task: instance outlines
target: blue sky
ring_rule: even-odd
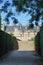
[[[22,25],[28,24],[29,20],[31,17],[28,13],[29,12],[23,13],[22,11],[19,15],[15,10],[15,8],[12,8],[12,11],[15,12],[15,16]],[[4,13],[2,13],[2,21],[4,22],[6,21],[3,21],[5,16],[7,15]],[[3,0],[3,4],[0,4],[0,9],[1,7],[6,1],[10,1],[11,3],[11,0]],[[10,18],[10,24],[12,24],[12,20]]]
[[[27,11],[25,14],[21,12],[20,15],[15,15],[15,16],[18,20],[20,22],[23,24],[28,24],[30,18],[31,18],[30,14],[29,16]]]
[[[29,12],[24,13],[22,12],[18,14],[15,9],[17,8],[13,7],[12,10],[12,12],[16,15],[14,16],[18,19],[19,23],[22,23],[20,24],[25,25],[29,23],[29,19],[31,18],[30,14],[27,13]],[[2,13],[1,16],[2,14],[2,22],[5,23],[4,18],[5,16],[6,18],[6,13]],[[3,0],[3,4],[0,4],[0,9],[2,5],[7,1],[11,2],[11,0]],[[10,20],[10,25],[14,24],[11,22],[13,22],[10,17],[9,22]],[[10,10],[11,10],[11,6],[7,9]],[[39,25],[41,23],[41,19],[40,21]]]

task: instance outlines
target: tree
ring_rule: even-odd
[[[15,25],[19,22],[18,21],[15,17],[13,22]]]
[[[38,22],[35,22],[35,25],[38,26]]]
[[[4,1],[0,0],[0,4],[1,3]]]
[[[18,13],[19,12],[24,11],[22,12],[27,12],[28,10],[28,13],[32,16],[31,19],[32,23],[35,19],[35,21],[39,21],[40,17],[42,17],[41,19],[43,20],[43,0],[12,0],[13,2],[13,6],[14,4],[17,8]],[[25,7],[24,8],[24,6],[25,6]],[[28,9],[29,8],[31,9]]]
[[[43,20],[43,0],[12,0],[12,3],[10,3],[9,1],[7,1],[4,4],[1,8],[0,10],[1,12],[4,11],[4,12],[7,12],[7,14],[9,14],[7,17],[8,18],[15,14],[14,13],[12,14],[12,11],[9,11],[9,13],[8,13],[8,7],[11,6],[11,8],[15,6],[16,7],[16,12],[19,12],[20,13],[22,11],[23,13],[28,12],[28,14],[30,14],[31,15],[31,22],[36,21],[39,22],[41,16],[41,20]],[[1,2],[1,1],[0,1]],[[12,9],[11,10],[12,10]],[[10,12],[11,12],[11,13]],[[9,13],[10,13],[10,14]],[[8,21],[7,22],[8,22]]]
[[[29,29],[33,29],[34,28],[34,24],[32,23],[29,24]]]

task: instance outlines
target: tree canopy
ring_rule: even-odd
[[[15,20],[16,19],[14,15],[16,15],[12,12],[12,8],[15,7],[16,7],[16,12],[20,12],[19,13],[22,11],[24,13],[29,12],[27,13],[31,15],[31,19],[28,21],[33,22],[34,21],[38,22],[40,19],[43,20],[43,0],[12,0],[11,4],[10,1],[6,1],[0,9],[1,14],[3,12],[7,13],[6,18],[5,16],[5,21],[9,22],[9,17],[14,16]],[[9,12],[8,7],[11,6],[11,10]],[[0,4],[1,3],[4,1],[0,0]]]

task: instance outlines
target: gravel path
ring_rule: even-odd
[[[37,53],[35,52],[35,50],[27,49],[27,47],[26,47],[26,50],[25,47],[22,48],[19,47],[19,49],[15,51],[13,50],[13,51],[11,51],[8,54],[6,54],[6,56],[3,57],[3,59],[0,60],[0,65],[42,65],[42,64],[40,64],[40,57],[37,55]],[[19,42],[19,46],[20,46],[20,44],[23,45]],[[30,46],[31,46],[31,45]],[[31,48],[32,48],[32,47]]]
[[[35,51],[34,42],[35,41],[18,41],[19,50],[22,51]]]

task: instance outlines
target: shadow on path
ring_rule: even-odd
[[[35,51],[23,51],[15,50],[17,51],[12,50],[14,51],[8,52],[10,53],[5,56],[5,58],[4,56],[2,60],[0,60],[0,65],[37,65],[43,65],[43,64],[41,64],[41,60],[40,62],[41,59]]]

